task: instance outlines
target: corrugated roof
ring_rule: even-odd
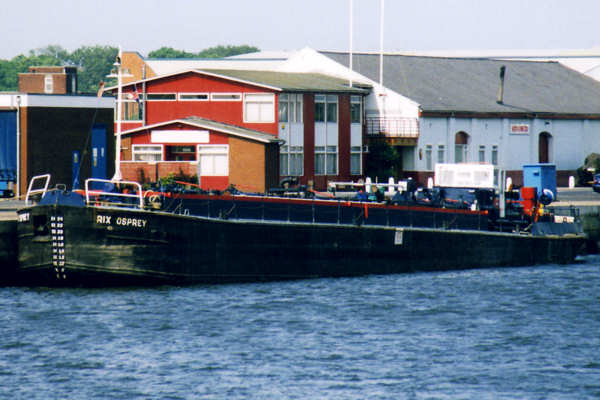
[[[338,78],[316,73],[302,73],[252,70],[233,70],[211,69],[202,69],[200,72],[204,71],[212,74],[224,76],[243,81],[252,82],[263,85],[280,88],[284,91],[295,92],[334,92],[357,93],[363,94],[369,92],[370,86],[354,87],[350,88],[348,80]]]
[[[563,66],[556,62],[545,62],[460,58],[452,58],[394,55],[384,55],[383,66],[383,85],[418,103],[423,111],[434,112],[520,113],[576,114],[600,114],[600,83],[595,80]],[[353,70],[374,81],[379,82],[379,55],[355,53],[353,57]],[[506,67],[503,105],[496,102],[499,85],[499,70],[502,65]],[[324,55],[343,65],[348,66],[348,53],[336,52],[320,52]]]

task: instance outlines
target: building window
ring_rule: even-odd
[[[178,97],[180,101],[208,101],[209,97],[209,93],[179,93]]]
[[[426,170],[432,170],[433,168],[433,159],[432,161],[433,146],[431,145],[426,145],[425,155],[426,165]]]
[[[438,145],[438,149],[437,162],[440,163],[444,163],[445,161],[445,146],[443,145]]]
[[[176,94],[174,93],[147,93],[146,96],[147,101],[175,101],[176,99]]]
[[[132,145],[132,151],[133,161],[162,161],[162,145]]]
[[[314,115],[315,122],[325,122],[325,96],[323,95],[315,95],[315,117]]]
[[[455,162],[458,163],[468,162],[468,145],[469,137],[467,133],[460,131],[455,136]]]
[[[53,76],[50,74],[46,74],[44,78],[44,92],[47,93],[53,93]]]
[[[165,161],[196,161],[196,153],[194,145],[176,145],[174,146],[165,146]]]
[[[491,163],[494,165],[498,165],[498,147],[497,145],[493,145],[492,147],[491,156]]]
[[[361,111],[361,97],[359,96],[351,96],[351,123],[361,123],[362,112]]]
[[[279,113],[278,122],[291,122],[302,123],[302,94],[281,94],[279,97]]]
[[[142,106],[140,102],[134,101],[122,101],[122,116],[121,121],[142,121]]]
[[[244,122],[251,123],[269,123],[274,122],[274,94],[248,94],[244,94]]]
[[[289,98],[288,94],[281,94],[278,99],[278,122],[289,122]]]
[[[280,153],[280,174],[283,176],[303,176],[303,146],[286,146],[281,146]]]
[[[224,145],[198,145],[198,176],[226,176],[229,174],[228,169],[228,146]]]
[[[480,145],[479,148],[479,161],[480,163],[484,163],[485,161],[485,147],[484,145]]]
[[[350,163],[351,163],[350,167],[350,171],[351,175],[361,175],[361,164],[362,166],[361,159],[361,146],[352,146],[351,149]]]
[[[315,175],[337,175],[337,146],[315,146]]]
[[[334,123],[337,122],[337,95],[315,95],[315,122],[330,122]]]
[[[241,93],[211,93],[211,100],[214,101],[241,101],[242,97]]]
[[[327,95],[326,100],[327,118],[327,122],[331,122],[333,123],[337,122],[337,110],[338,106],[337,101],[337,96],[335,95]]]

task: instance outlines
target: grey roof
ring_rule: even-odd
[[[277,143],[282,141],[274,135],[238,126],[215,121],[195,116],[191,116],[189,117],[166,121],[150,125],[141,126],[122,132],[122,135],[127,135],[146,130],[151,130],[163,126],[170,125],[176,123],[182,123],[198,127],[204,129],[209,129],[230,134],[235,136],[242,137],[264,143]]]
[[[371,86],[365,85],[358,87],[349,87],[348,80],[316,73],[305,73],[251,70],[237,70],[207,69],[203,68],[201,71],[245,81],[278,88],[283,91],[294,92],[339,92],[363,94],[370,91]]]
[[[253,130],[235,125],[228,124],[195,116],[190,116],[181,120],[197,126],[201,126],[210,129],[235,135],[235,136],[244,137],[258,141],[270,143],[271,142],[278,142],[282,141],[274,135],[258,131]]]
[[[429,57],[386,54],[383,58],[383,85],[418,103],[423,111],[428,112],[502,113],[569,114],[600,114],[600,82],[554,62],[515,61],[486,59]],[[353,69],[363,75],[374,81],[379,82],[379,54],[353,54]],[[506,66],[503,104],[496,103],[499,85],[499,70],[502,65]],[[320,52],[324,55],[345,66],[349,66],[348,53],[336,52]]]

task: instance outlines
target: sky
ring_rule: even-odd
[[[146,0],[142,1],[118,0],[2,0],[0,59],[9,59],[49,45],[59,45],[70,52],[82,46],[109,45],[144,54],[165,46],[194,53],[218,45],[252,45],[264,50],[297,50],[307,46],[319,50],[349,50],[349,13],[351,1],[353,5],[353,50],[358,51],[380,51],[380,0]],[[600,11],[600,0],[419,0],[415,1],[385,0],[383,50],[388,51],[477,50],[556,50],[600,48],[600,24],[596,21]]]

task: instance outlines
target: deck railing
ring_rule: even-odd
[[[135,206],[143,209],[144,203],[143,191],[140,184],[132,181],[119,181],[115,182],[103,179],[90,178],[85,181],[85,192],[86,204],[96,204],[108,206],[130,207]]]
[[[366,117],[366,127],[367,135],[372,136],[378,136],[400,138],[418,138],[419,134],[419,120],[416,118],[398,118],[376,117]]]

